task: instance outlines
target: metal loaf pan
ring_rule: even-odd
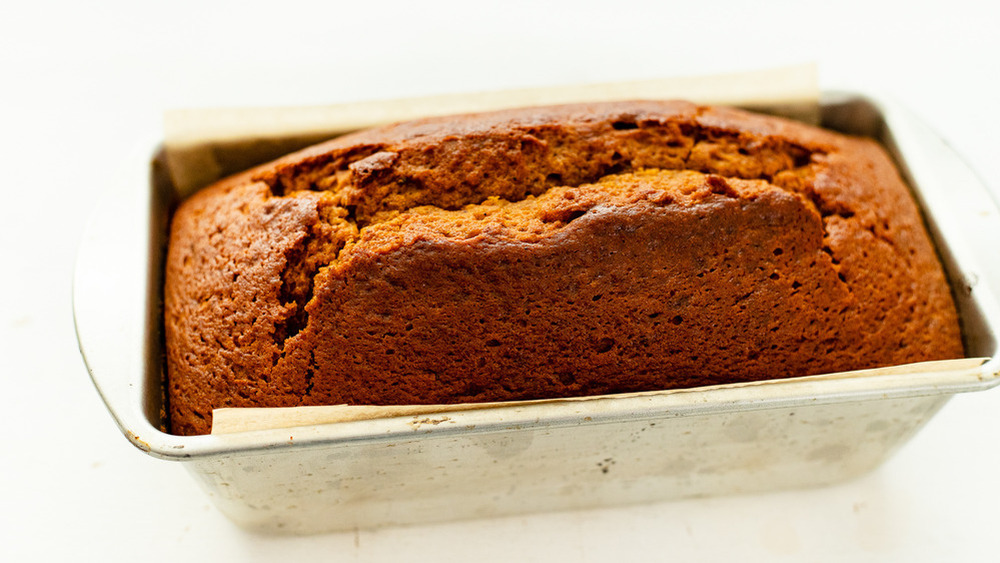
[[[933,132],[896,104],[850,93],[826,93],[821,101],[822,126],[879,140],[888,148],[917,194],[951,281],[961,313],[967,356],[991,358],[970,367],[899,374],[790,379],[644,396],[473,410],[437,416],[407,417],[182,438],[159,430],[162,410],[161,277],[169,210],[179,197],[164,170],[158,138],[141,145],[93,216],[79,251],[74,290],[74,307],[79,343],[94,383],[124,435],[142,451],[159,458],[183,462],[227,517],[248,528],[300,533],[599,506],[685,497],[815,486],[844,480],[874,469],[922,426],[955,393],[988,389],[1000,381],[997,337],[1000,318],[996,297],[1000,279],[994,251],[1000,239],[1000,214],[983,184]]]

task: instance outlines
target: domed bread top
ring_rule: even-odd
[[[683,102],[638,101],[533,108],[419,120],[346,135],[221,181],[186,200],[174,215],[166,267],[165,316],[169,408],[173,433],[208,433],[213,408],[351,404],[433,404],[565,397],[697,386],[842,371],[962,356],[960,329],[948,285],[913,199],[885,152],[876,144],[782,119]]]

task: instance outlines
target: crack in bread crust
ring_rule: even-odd
[[[822,154],[823,148],[809,149],[783,138],[718,127],[705,127],[689,121],[618,116],[614,121],[588,122],[572,125],[553,124],[512,127],[500,134],[489,129],[460,137],[446,136],[401,143],[384,143],[351,151],[336,151],[283,168],[278,174],[267,173],[257,176],[279,196],[302,190],[331,191],[342,206],[350,210],[349,217],[361,227],[382,221],[413,207],[432,205],[452,210],[493,197],[515,202],[557,186],[572,186],[595,182],[604,176],[646,168],[697,171],[744,179],[767,179],[810,166],[813,154]],[[632,123],[633,127],[622,128],[621,123]]]
[[[340,207],[339,218],[359,229],[353,240],[340,241],[340,249],[357,242],[366,228],[417,208],[435,207],[445,210],[457,210],[489,200],[516,202],[543,195],[553,189],[590,184],[620,173],[648,169],[697,171],[730,178],[776,180],[775,184],[792,189],[807,187],[813,174],[813,154],[823,154],[823,148],[808,149],[779,137],[752,134],[732,129],[702,126],[689,117],[678,121],[623,111],[609,119],[567,125],[548,123],[512,127],[500,134],[489,128],[459,137],[449,136],[411,143],[384,143],[331,153],[284,168],[279,174],[259,176],[279,198],[303,190],[331,193],[331,201]],[[320,269],[337,261],[337,255],[330,255],[325,264],[317,264],[311,252],[299,251],[289,258],[289,270],[296,279],[304,269],[316,275]],[[304,306],[311,298],[312,281],[306,294],[296,293],[297,312],[275,336],[280,342],[305,327]],[[820,212],[830,213],[815,191],[803,190]],[[308,267],[299,263],[302,256],[314,260]],[[695,117],[705,109],[696,108]]]

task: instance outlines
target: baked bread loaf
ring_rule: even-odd
[[[548,398],[700,386],[876,367],[962,356],[960,331],[951,293],[914,201],[886,154],[875,143],[772,117],[681,102],[640,101],[544,107],[421,120],[349,134],[211,185],[179,206],[173,220],[166,267],[165,319],[169,409],[173,433],[209,433],[213,408],[351,404],[432,404]]]

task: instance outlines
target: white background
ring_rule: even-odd
[[[845,485],[815,490],[299,538],[277,538],[244,533],[222,517],[180,465],[146,457],[120,435],[92,387],[76,347],[70,307],[71,267],[83,224],[110,173],[141,133],[158,127],[162,109],[177,107],[313,104],[449,92],[726,72],[810,61],[820,63],[822,84],[888,92],[924,118],[956,148],[994,189],[1000,189],[1000,94],[1000,12],[993,2],[683,2],[505,2],[497,4],[381,1],[338,6],[333,2],[303,3],[200,2],[2,3],[0,12],[0,429],[0,560],[282,560],[311,556],[332,560],[489,560],[1000,561],[1000,441],[1000,390],[956,397],[915,439],[878,471]]]

